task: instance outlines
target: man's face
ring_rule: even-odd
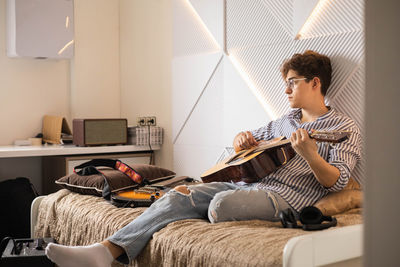
[[[312,83],[311,81],[307,82],[304,76],[301,76],[297,74],[298,73],[292,70],[289,70],[285,80],[286,84],[286,88],[285,92],[288,96],[288,100],[291,107],[292,108],[303,108],[306,104],[309,99],[309,95],[311,91]]]

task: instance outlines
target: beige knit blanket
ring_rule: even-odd
[[[130,266],[259,266],[281,266],[283,249],[288,240],[293,237],[311,233],[298,229],[283,229],[279,223],[256,220],[248,221],[239,221],[210,224],[207,220],[193,219],[174,222],[153,235],[153,238],[134,262]],[[46,197],[42,202],[39,209],[38,219],[35,230],[35,237],[54,237],[60,244],[73,245],[86,245],[101,241],[129,223],[143,212],[145,208],[118,208],[99,197],[78,194],[64,189]],[[338,227],[362,223],[361,209],[353,209],[348,212],[335,216],[338,221]],[[122,266],[115,261],[114,266]]]

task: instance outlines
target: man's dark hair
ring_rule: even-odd
[[[300,75],[306,77],[308,82],[315,77],[319,78],[321,82],[321,93],[325,96],[331,82],[332,70],[330,59],[326,56],[310,50],[306,50],[303,54],[295,54],[289,59],[284,62],[281,68],[282,77],[286,78],[290,69],[296,72]]]

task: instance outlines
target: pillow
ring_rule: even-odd
[[[131,178],[122,172],[111,168],[97,168],[104,174],[79,175],[75,173],[65,176],[54,182],[65,188],[78,193],[99,196],[104,196],[103,190],[107,190],[110,193],[125,189],[133,188],[138,185]],[[175,173],[169,170],[151,165],[143,164],[134,164],[129,166],[144,178],[150,181],[162,180],[174,177]],[[107,181],[105,184],[104,176]]]
[[[362,192],[359,184],[355,180],[351,178],[346,187],[342,191],[338,192],[332,192],[327,195],[314,204],[314,206],[320,209],[322,213],[326,216],[330,216],[338,214],[354,208],[360,208],[362,205]]]

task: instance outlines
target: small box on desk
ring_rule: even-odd
[[[154,126],[144,127],[135,126],[133,127],[128,127],[128,143],[133,145],[144,146],[148,146],[149,144],[149,139],[150,141],[150,145],[162,145],[163,143],[163,128]]]
[[[127,143],[127,119],[73,119],[73,144],[80,146],[110,145],[125,144]]]

